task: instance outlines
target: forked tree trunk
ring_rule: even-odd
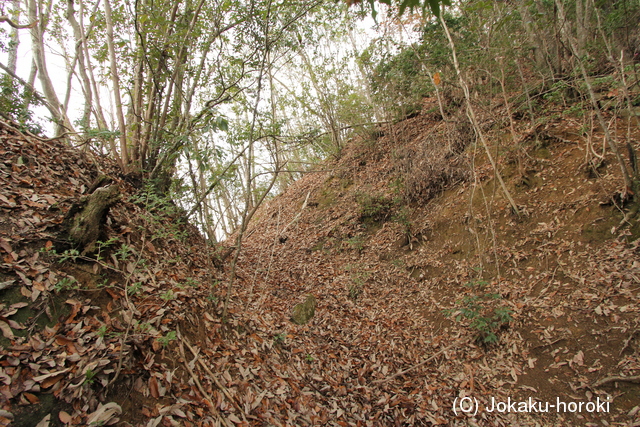
[[[34,61],[38,70],[38,75],[45,97],[50,105],[50,109],[57,124],[56,129],[56,135],[59,136],[67,132],[74,133],[73,128],[65,112],[62,108],[47,69],[45,55],[43,35],[48,21],[48,14],[42,13],[41,8],[43,6],[41,0],[28,0],[28,6],[29,22],[37,22],[37,25],[30,29],[32,46],[32,52]]]
[[[120,133],[120,166],[126,171],[128,170],[129,160],[127,141],[127,130],[123,110],[120,89],[120,83],[119,74],[117,68],[116,58],[114,44],[114,37],[112,15],[111,5],[110,0],[104,0],[105,19],[107,30],[107,40],[110,62],[110,71],[115,101],[116,116],[117,116]]]

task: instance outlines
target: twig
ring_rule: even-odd
[[[624,344],[621,349],[619,353],[619,356],[621,356],[623,352],[627,349],[631,341],[637,333],[639,331],[635,330],[637,331],[632,332],[629,337],[625,340]]]
[[[537,348],[542,348],[546,347],[551,346],[561,341],[567,339],[564,337],[562,337],[550,343],[539,345],[535,347],[533,347],[529,350],[539,349]]]
[[[201,393],[206,399],[209,407],[217,414],[217,411],[214,405],[212,396],[208,394],[202,385],[198,378],[193,371],[185,355],[184,348],[183,344],[184,340],[180,332],[179,328],[177,328],[178,337],[180,338],[179,346],[180,354],[188,371]],[[194,353],[194,360],[200,360],[197,354]]]
[[[45,97],[38,92],[31,84],[27,82],[23,79],[18,76],[6,66],[0,62],[0,68],[4,71],[11,77],[16,80],[28,89],[38,101],[42,102],[51,112],[51,106]]]
[[[455,347],[462,342],[457,342],[450,345],[439,351],[423,361],[404,370],[400,371],[393,375],[384,379],[374,381],[373,384],[379,384],[387,382],[399,376],[403,375],[424,365],[443,354],[445,352]]]
[[[7,16],[0,16],[0,22],[6,22],[12,27],[16,29],[29,29],[33,28],[38,24],[38,20],[28,24],[21,24],[15,23]]]
[[[627,382],[640,383],[640,375],[636,376],[627,377],[617,376],[613,376],[604,378],[600,380],[593,384],[592,383],[592,387],[599,387],[605,384],[613,382]]]
[[[209,377],[215,384],[219,389],[229,400],[238,410],[242,416],[245,422],[247,421],[244,415],[244,412],[240,406],[231,395],[228,391],[226,387],[220,383],[216,377],[207,365],[203,362],[201,358],[197,358],[198,361],[202,367],[207,373]],[[187,339],[183,336],[181,340],[187,347],[191,351],[194,356],[197,356],[197,353],[189,343]]]
[[[309,191],[300,210],[297,215],[293,218],[293,220],[286,225],[283,230],[279,233],[280,237],[284,237],[284,234],[291,225],[298,221],[301,215],[305,208],[306,208],[311,191]]]

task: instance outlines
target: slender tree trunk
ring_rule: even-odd
[[[19,30],[12,27],[10,34],[10,39],[8,57],[8,61],[7,65],[10,70],[14,73],[16,72],[17,64],[18,48],[20,43]],[[20,14],[20,0],[12,0],[12,18],[15,22],[19,22]]]
[[[96,119],[97,127],[99,129],[107,129],[107,122],[104,116],[104,112],[101,103],[100,93],[95,79],[93,66],[91,60],[91,56],[88,49],[87,37],[93,25],[91,24],[88,32],[84,26],[84,14],[85,16],[84,0],[79,0],[79,13],[80,17],[79,26],[81,38],[83,42],[82,45],[86,62],[87,73],[93,93],[95,96],[95,108],[91,107]],[[115,144],[112,138],[110,140],[110,147],[111,151],[118,162],[121,163],[120,157],[116,149]],[[94,17],[101,1],[97,0],[90,15]]]
[[[33,88],[35,84],[35,82],[37,75],[37,65],[35,61],[36,60],[32,58],[30,72],[29,77],[27,81],[29,86],[27,87]],[[32,99],[33,99],[33,94],[27,94],[25,101],[25,108],[28,109]],[[50,110],[52,116],[55,116],[55,112]]]
[[[533,46],[534,59],[536,66],[540,69],[544,68],[545,64],[545,45],[539,32],[534,29],[532,24],[533,20],[526,1],[521,1],[518,3],[523,25],[528,38]]]
[[[74,133],[73,128],[67,116],[60,103],[47,69],[45,55],[43,35],[48,21],[48,16],[43,13],[41,9],[42,5],[41,0],[28,0],[28,10],[30,22],[37,22],[39,23],[30,29],[32,46],[31,46],[34,61],[38,70],[38,75],[45,97],[50,105],[50,109],[57,124],[56,129],[56,135],[60,136],[67,132]]]
[[[321,117],[327,130],[332,137],[332,141],[338,153],[340,152],[343,144],[337,121],[331,104],[327,98],[325,91],[322,88],[314,70],[310,60],[304,49],[304,46],[299,46],[298,53],[306,68],[313,86],[317,94],[322,114]]]
[[[84,95],[85,101],[83,113],[81,119],[82,126],[88,129],[93,102],[93,93],[90,80],[87,74],[87,69],[86,64],[84,47],[85,41],[79,24],[75,17],[75,12],[73,8],[73,0],[67,0],[67,19],[72,28],[76,42],[75,54],[78,62],[78,69],[81,79],[82,88]]]
[[[589,0],[576,0],[576,45],[577,51],[580,56],[584,56],[586,53],[586,48],[592,32],[592,24],[591,26],[592,13],[594,6]]]
[[[608,126],[605,121],[589,79],[584,63],[581,57],[577,56],[577,46],[575,40],[568,31],[565,31],[565,36],[571,50],[575,56],[586,87],[593,108],[596,114],[598,121],[604,132],[605,140],[609,147],[616,157],[627,189],[633,195],[637,189],[635,188],[636,184],[632,179],[624,160],[612,136]],[[561,23],[566,21],[566,15],[561,0],[554,0],[558,8]]]
[[[471,100],[468,86],[462,76],[459,66],[456,53],[456,49],[444,19],[440,15],[440,22],[444,30],[451,49],[452,57],[460,85],[463,90],[466,102],[467,112],[474,128],[481,142],[487,156],[491,164],[497,179],[514,213],[520,215],[519,210],[516,204],[506,186],[499,171],[496,163],[492,155],[485,137],[480,127],[471,104]]]
[[[117,117],[120,133],[120,146],[121,166],[125,172],[128,171],[129,163],[129,159],[127,143],[127,129],[123,111],[120,89],[119,73],[118,73],[114,43],[114,37],[112,15],[111,5],[110,0],[104,0],[105,19],[107,31],[107,43],[110,61],[110,71],[115,101],[115,112]]]

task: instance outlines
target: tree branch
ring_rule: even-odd
[[[27,24],[17,24],[12,21],[8,16],[0,16],[0,22],[6,22],[12,27],[16,29],[29,29],[33,28],[38,24],[37,20],[31,23]]]

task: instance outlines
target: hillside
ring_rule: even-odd
[[[283,354],[305,376],[312,391],[327,393],[318,399],[336,410],[326,419],[354,426],[372,419],[374,425],[514,425],[585,425],[605,420],[626,425],[638,423],[637,351],[638,293],[638,225],[620,227],[619,190],[622,186],[616,163],[608,155],[597,168],[585,164],[585,142],[569,119],[550,120],[534,129],[519,126],[520,141],[513,145],[501,124],[493,120],[498,111],[484,113],[483,125],[504,159],[502,172],[521,212],[516,215],[495,183],[493,174],[464,118],[452,124],[451,151],[448,146],[444,123],[435,114],[423,114],[382,130],[376,141],[354,141],[326,172],[311,173],[265,207],[249,232],[243,259],[244,294],[240,298],[245,309],[278,326],[274,333],[286,336]],[[610,413],[556,414],[491,414],[481,411],[474,418],[452,414],[453,400],[467,396],[491,408],[491,400],[536,400],[540,402],[612,400]],[[299,327],[287,322],[291,307],[310,293],[318,298],[317,316],[308,326]],[[634,377],[628,381],[613,381],[621,376]]]
[[[112,162],[69,148],[61,142],[22,134],[9,123],[2,123],[0,219],[2,306],[0,325],[4,336],[0,358],[2,425],[26,426],[107,424],[152,426],[163,425],[334,425],[375,426],[400,425],[638,425],[640,256],[638,220],[621,225],[623,201],[621,173],[610,153],[599,163],[584,163],[592,157],[577,123],[559,110],[534,128],[516,121],[518,141],[512,139],[498,102],[483,110],[480,121],[500,159],[500,171],[519,208],[516,214],[510,207],[461,110],[449,123],[441,120],[434,100],[426,99],[421,114],[380,128],[368,139],[352,139],[339,156],[306,175],[259,209],[243,240],[227,323],[220,316],[229,276],[229,259],[215,259],[226,248],[208,248],[196,229],[185,224],[183,211],[141,185],[135,176],[123,176]],[[71,217],[83,208],[83,197],[116,185],[120,194],[109,209],[98,236],[75,251],[67,239]],[[608,412],[488,413],[495,401],[611,402]],[[312,294],[317,300],[314,318],[304,326],[291,323],[292,308]],[[454,413],[452,405],[468,396],[482,407],[474,414]],[[619,135],[625,135],[626,120],[618,119]],[[595,132],[593,145],[600,148],[601,135]]]

